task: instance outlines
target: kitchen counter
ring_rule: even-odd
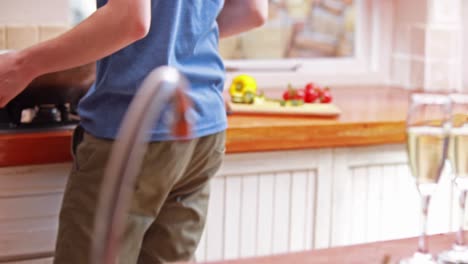
[[[232,153],[316,148],[360,146],[397,143],[402,143],[405,139],[405,118],[408,105],[408,91],[402,89],[382,86],[372,86],[370,87],[343,87],[332,89],[332,93],[335,98],[335,104],[342,110],[342,114],[336,118],[320,118],[289,116],[276,116],[240,115],[230,116],[227,143],[227,150]],[[274,90],[273,96],[280,97],[280,92]]]
[[[336,104],[342,109],[342,114],[337,118],[289,117],[250,115],[230,115],[227,136],[227,153],[237,153],[288,150],[300,149],[359,146],[399,143],[403,143],[405,139],[405,117],[409,93],[402,89],[392,87],[380,86],[356,87],[340,87],[332,90]],[[68,130],[34,133],[22,133],[0,134],[0,167],[67,162],[71,160],[69,149],[72,131]],[[271,96],[279,96],[280,91],[271,90],[267,94]]]

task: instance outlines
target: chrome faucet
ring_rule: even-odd
[[[97,209],[95,224],[95,231],[92,244],[91,264],[116,264],[117,260],[120,238],[125,226],[126,216],[130,208],[131,199],[133,194],[133,187],[146,150],[150,130],[155,121],[161,116],[168,103],[172,103],[172,110],[175,118],[173,125],[173,134],[178,137],[187,137],[190,132],[190,125],[187,112],[191,105],[186,93],[188,82],[176,69],[165,66],[157,69],[150,73],[143,83],[132,102],[123,120],[106,168]]]

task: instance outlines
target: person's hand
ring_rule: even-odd
[[[21,64],[18,53],[14,52],[9,52],[11,53],[0,54],[0,107],[2,108],[22,91],[27,87],[27,86],[34,78]]]

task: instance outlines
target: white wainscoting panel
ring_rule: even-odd
[[[383,145],[385,146],[232,154],[228,154],[220,171],[211,184],[211,196],[205,232],[196,253],[197,261],[207,261],[266,255],[399,238],[419,235],[419,196],[409,173],[404,145]],[[53,165],[12,168],[0,168],[0,260],[14,256],[28,256],[53,250],[57,228],[58,212],[70,164]],[[437,191],[432,200],[429,213],[429,233],[438,233],[453,230],[457,223],[456,197],[451,185],[449,168],[444,173]]]
[[[294,151],[228,155],[225,163],[212,185],[212,196],[206,230],[197,254],[198,260],[202,261],[266,255],[312,249],[409,237],[418,235],[420,228],[420,199],[407,165],[406,149],[404,145],[386,145],[384,146]],[[439,233],[453,230],[456,223],[453,218],[454,200],[449,171],[446,170],[431,204],[429,216],[429,233]]]
[[[333,206],[332,245],[334,246],[393,239],[419,235],[420,229],[420,198],[408,167],[405,149],[404,145],[389,145],[384,146],[350,149],[352,148],[334,149],[334,176],[335,182],[333,190],[334,194]],[[428,229],[431,234],[446,232],[454,230],[453,211],[453,190],[450,179],[450,169],[445,169],[438,188],[430,204]]]
[[[228,155],[222,169],[212,183],[212,193],[206,230],[197,253],[197,259],[201,261],[238,258],[282,253],[316,248],[318,243],[321,247],[328,246],[329,234],[331,185],[331,150],[277,152]],[[317,232],[320,222],[324,225],[321,232]]]
[[[37,255],[52,254],[55,242],[58,220],[58,214],[68,173],[70,169],[70,164],[56,164],[52,165],[5,168],[0,168],[0,262]],[[30,263],[50,263],[50,260],[38,260]]]

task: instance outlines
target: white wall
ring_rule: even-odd
[[[461,32],[465,25],[460,21],[461,15],[460,8],[461,0],[446,0],[442,2],[431,0],[417,0],[411,1],[395,0],[394,27],[394,36],[391,77],[393,84],[414,89],[435,90],[458,91],[462,89],[462,51],[468,48],[468,46],[462,47]]]
[[[0,24],[27,24],[31,23],[40,24],[69,24],[70,13],[69,8],[69,0],[0,0]]]
[[[410,57],[411,53],[410,48],[410,42],[411,36],[409,30],[411,24],[422,24],[426,22],[427,18],[427,5],[426,0],[416,0],[412,1],[400,0],[395,0],[393,36],[393,47],[391,71],[391,79],[394,84],[400,86],[409,87],[412,85],[411,76],[411,62]]]
[[[410,1],[404,0],[395,0],[394,29],[395,38],[394,39],[394,53],[402,53],[407,54],[410,52],[409,47],[410,36],[409,33],[409,25],[420,23],[421,24],[426,22],[427,18],[427,0],[414,0]]]
[[[463,29],[463,58],[463,71],[464,83],[465,91],[468,91],[468,1],[463,1],[462,9],[463,13],[462,18],[462,25],[466,25]]]

